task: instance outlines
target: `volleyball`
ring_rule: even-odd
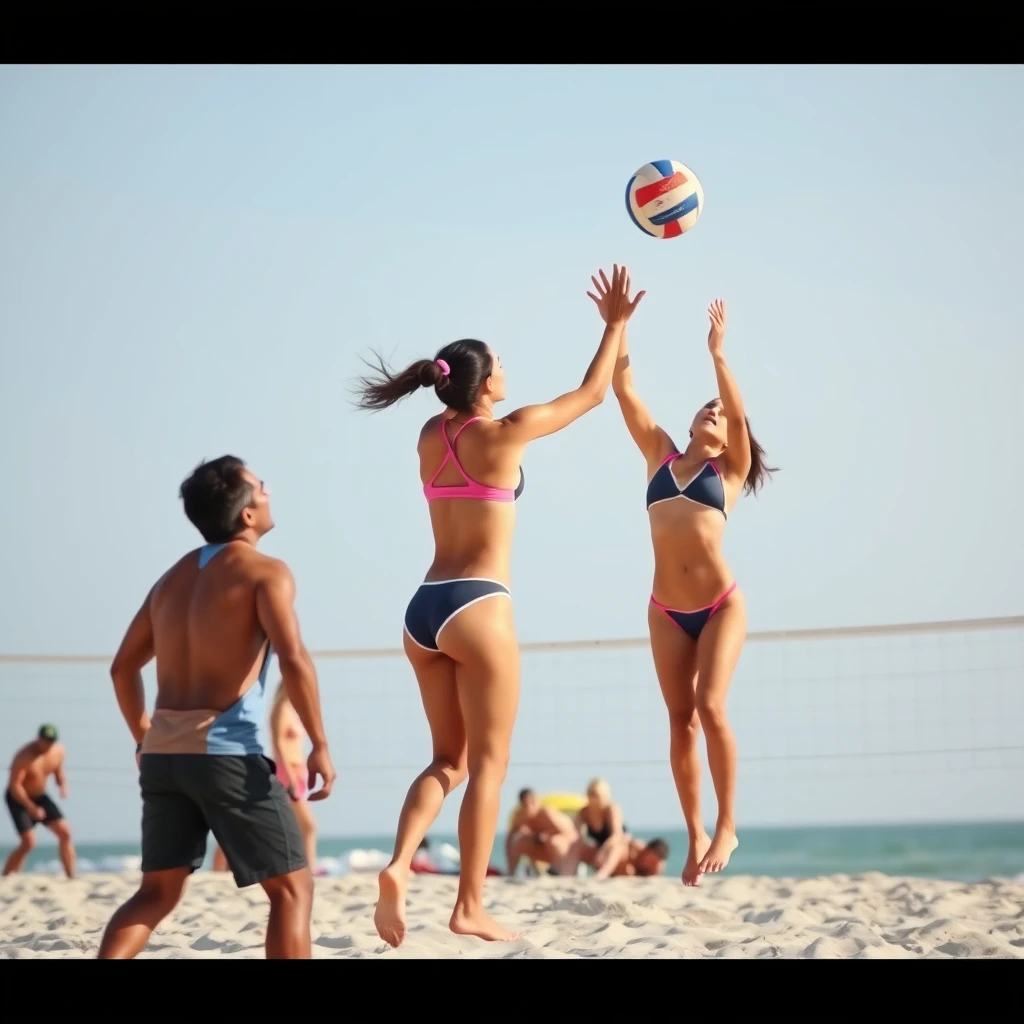
[[[626,189],[626,209],[635,226],[652,237],[666,239],[681,236],[697,223],[704,206],[703,190],[694,172],[678,161],[658,160],[643,165],[631,176]]]

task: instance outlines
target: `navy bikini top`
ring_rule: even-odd
[[[674,452],[665,458],[647,486],[646,497],[647,509],[659,502],[683,498],[704,506],[718,510],[727,518],[724,484],[717,468],[713,461],[706,462],[696,474],[684,487],[680,488],[672,472],[672,463],[681,457],[682,453]]]

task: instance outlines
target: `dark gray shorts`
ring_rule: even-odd
[[[276,776],[273,762],[261,755],[145,754],[141,755],[140,784],[142,799],[142,872],[150,872],[187,867],[194,871],[205,862],[207,834],[212,831],[231,868],[237,887],[245,887],[307,867],[303,839],[287,793]]]
[[[31,832],[37,824],[49,825],[63,818],[62,812],[53,800],[45,793],[31,798],[36,805],[42,807],[46,814],[42,822],[38,822],[29,814],[27,809],[15,799],[8,789],[5,795],[7,807],[14,823],[19,836]]]

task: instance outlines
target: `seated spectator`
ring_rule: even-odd
[[[583,863],[593,868],[597,879],[603,879],[610,876],[612,869],[609,865],[618,862],[612,855],[626,844],[628,838],[620,806],[613,801],[609,785],[604,779],[593,779],[588,785],[586,793],[587,803],[576,813],[575,822],[581,834],[560,866],[563,873],[572,874],[576,872],[579,864]]]
[[[662,837],[645,841],[629,836],[625,845],[608,859],[614,860],[615,864],[611,871],[611,877],[633,876],[646,877],[662,874],[671,850],[667,843]]]
[[[559,810],[542,805],[532,789],[523,789],[519,795],[519,806],[516,811],[506,840],[506,852],[509,876],[514,875],[520,859],[524,857],[534,864],[543,863],[551,866],[550,873],[557,874],[562,873],[561,864],[579,838],[579,832],[572,819]]]

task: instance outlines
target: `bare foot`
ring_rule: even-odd
[[[475,936],[488,941],[514,941],[522,938],[524,934],[510,932],[501,926],[481,909],[472,913],[462,911],[457,908],[452,914],[449,925],[451,932],[458,934]]]
[[[408,878],[407,872],[402,872],[396,865],[391,865],[379,873],[379,897],[374,916],[374,923],[379,936],[391,946],[397,948],[405,938],[406,932],[405,907],[405,895]]]
[[[730,828],[718,828],[710,847],[698,866],[701,873],[719,873],[728,865],[731,855],[739,845],[735,832]]]
[[[700,865],[711,845],[711,838],[703,831],[699,836],[691,840],[687,858],[682,874],[683,885],[694,886],[699,885]]]

